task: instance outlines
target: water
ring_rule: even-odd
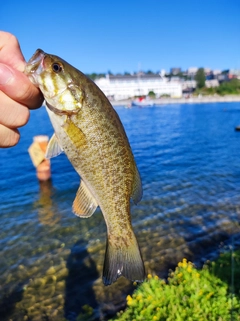
[[[168,105],[159,107],[127,109],[120,107],[116,108],[125,127],[142,177],[144,196],[140,204],[132,208],[133,226],[140,244],[147,271],[164,276],[170,267],[174,267],[184,256],[199,266],[208,259],[214,259],[222,249],[227,248],[234,235],[234,247],[240,246],[240,151],[239,147],[240,133],[233,130],[240,122],[240,103],[213,103],[202,104]],[[1,150],[0,167],[1,178],[0,185],[1,202],[0,207],[0,314],[4,320],[46,320],[62,320],[63,316],[68,320],[75,320],[84,304],[91,305],[102,319],[124,306],[126,295],[132,291],[132,284],[121,277],[113,286],[105,287],[100,283],[105,249],[106,228],[100,209],[90,219],[78,219],[70,210],[79,182],[79,178],[66,157],[62,155],[52,160],[52,184],[39,185],[27,149],[31,144],[33,135],[46,134],[51,136],[52,130],[46,111],[42,108],[31,113],[30,123],[21,129],[21,140],[17,147]]]

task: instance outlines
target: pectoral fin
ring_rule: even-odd
[[[91,216],[95,211],[98,206],[98,205],[95,199],[85,184],[82,180],[79,188],[77,192],[76,197],[73,203],[73,207],[72,207],[74,214],[81,217],[86,218]]]
[[[70,118],[67,118],[63,126],[62,127],[63,129],[77,149],[79,149],[79,150],[87,147],[87,142],[86,137],[82,130],[77,126],[74,124]]]
[[[48,159],[58,156],[63,151],[61,147],[58,142],[55,134],[54,133],[50,140],[48,144],[46,152],[45,157]]]
[[[138,170],[136,166],[135,165],[135,170],[133,186],[131,197],[134,203],[135,204],[136,204],[141,200],[143,192],[142,191],[142,187],[141,178]]]

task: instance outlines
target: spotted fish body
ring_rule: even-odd
[[[142,194],[141,180],[125,131],[117,114],[106,97],[96,85],[81,72],[57,56],[47,54],[38,49],[26,66],[25,72],[33,83],[38,86],[44,95],[50,119],[54,128],[55,133],[49,143],[47,154],[48,158],[56,156],[63,150],[81,178],[81,183],[73,204],[73,212],[80,217],[90,217],[99,205],[106,221],[108,237],[103,270],[103,281],[105,285],[109,285],[122,275],[133,281],[143,281],[145,276],[144,267],[136,238],[132,229],[130,213],[130,197],[136,204],[140,201]]]

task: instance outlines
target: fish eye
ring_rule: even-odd
[[[52,70],[56,73],[57,73],[61,72],[63,68],[62,67],[60,63],[53,63],[52,66]]]

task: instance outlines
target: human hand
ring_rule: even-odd
[[[23,72],[26,64],[26,62],[22,54],[17,38],[11,34],[6,32],[0,31],[0,147],[8,147],[16,145],[18,143],[20,136],[18,128],[25,125],[28,121],[30,113],[28,109],[34,109],[40,107],[43,102],[43,97],[39,89],[34,86]]]

